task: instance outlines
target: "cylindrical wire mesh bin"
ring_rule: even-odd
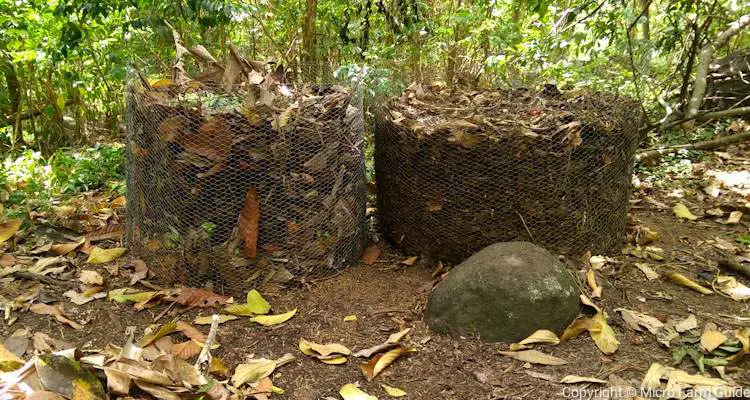
[[[409,254],[422,254],[457,263],[483,247],[496,242],[520,240],[534,242],[560,254],[611,253],[619,250],[625,237],[633,158],[641,138],[638,131],[642,118],[640,107],[631,100],[617,96],[579,92],[562,93],[552,86],[539,93],[523,90],[506,91],[492,90],[451,93],[438,87],[413,85],[399,97],[384,102],[375,119],[375,168],[377,185],[379,222],[385,237]]]
[[[289,83],[283,75],[258,73],[247,81],[230,88],[203,84],[192,81],[180,86],[134,83],[127,89],[128,209],[128,242],[134,254],[144,259],[160,281],[166,285],[207,286],[224,293],[237,293],[267,281],[282,282],[308,280],[336,272],[358,259],[365,239],[366,182],[364,173],[362,96],[356,87],[331,84]]]

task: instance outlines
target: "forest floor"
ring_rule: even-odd
[[[421,260],[410,266],[401,263],[408,257],[381,243],[382,252],[375,263],[351,268],[337,276],[313,282],[302,288],[267,287],[261,292],[277,312],[298,308],[297,316],[282,324],[268,327],[250,323],[244,318],[220,324],[216,341],[222,345],[211,353],[229,366],[229,370],[253,357],[277,358],[291,352],[297,359],[276,369],[271,378],[285,393],[271,397],[297,400],[339,398],[339,389],[345,384],[357,382],[364,391],[379,398],[388,398],[380,383],[404,389],[409,399],[517,399],[568,398],[587,393],[574,391],[628,386],[639,387],[652,362],[672,366],[672,348],[665,348],[649,331],[635,332],[615,309],[622,308],[643,312],[664,322],[696,316],[698,336],[707,323],[714,323],[719,331],[731,332],[750,323],[750,311],[747,304],[716,293],[706,296],[661,277],[649,280],[635,264],[645,263],[658,273],[677,271],[697,282],[717,275],[716,260],[731,255],[745,265],[750,261],[747,217],[738,223],[725,223],[732,210],[750,214],[750,160],[738,150],[710,155],[703,164],[692,165],[692,172],[662,188],[646,187],[644,180],[631,199],[633,227],[646,227],[660,235],[658,239],[647,245],[663,249],[662,260],[644,259],[631,254],[615,256],[595,272],[604,294],[596,303],[605,310],[621,346],[613,355],[603,355],[587,333],[557,345],[538,345],[535,349],[569,361],[561,366],[530,365],[501,355],[509,344],[485,344],[474,338],[451,338],[431,332],[421,317],[432,287],[439,280],[433,266]],[[166,303],[137,312],[132,305],[102,299],[75,306],[62,293],[71,288],[5,276],[0,293],[8,299],[31,293],[35,301],[60,302],[68,318],[83,324],[83,329],[73,329],[50,316],[17,310],[11,314],[18,320],[0,325],[0,338],[44,332],[52,339],[51,348],[101,349],[110,344],[122,346],[127,340],[126,328],[135,326],[137,338],[168,308]],[[297,349],[300,337],[318,343],[341,343],[355,351],[383,343],[389,335],[406,328],[412,328],[404,340],[417,351],[400,358],[369,383],[365,380],[354,356],[343,365],[328,365],[304,355]],[[92,269],[104,276],[108,290],[128,286],[130,257],[126,255],[109,264],[89,266],[81,254],[60,277],[73,281],[81,269]],[[51,217],[42,215],[35,219],[35,229],[24,240],[39,245],[60,240],[64,233],[57,232]],[[182,310],[179,305],[166,312],[157,323],[178,319],[189,322],[199,315],[211,315],[211,309]],[[750,370],[729,366],[724,370],[726,379],[743,386],[750,386]],[[562,384],[558,381],[567,374],[604,379],[608,384]],[[588,260],[567,260],[571,270],[585,285]],[[693,220],[678,218],[672,208],[680,202],[700,218]],[[2,259],[36,257],[40,255],[20,254],[11,247]],[[692,374],[698,371],[688,356],[678,367]],[[110,221],[121,218],[122,210],[107,211]],[[722,270],[749,286],[750,278]],[[27,359],[34,351],[35,339],[22,358]],[[707,369],[706,375],[719,376],[715,371]],[[357,319],[344,321],[344,317],[356,315]],[[208,325],[197,327],[207,334]]]

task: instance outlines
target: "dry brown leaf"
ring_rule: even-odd
[[[32,336],[32,341],[34,349],[36,353],[41,353],[52,352],[53,348],[52,344],[54,340],[50,336],[42,332],[35,332]]]
[[[559,383],[568,384],[586,383],[590,383],[607,384],[608,381],[596,378],[590,377],[581,376],[573,375],[567,375],[561,379]]]
[[[319,344],[305,340],[304,338],[300,338],[299,343],[299,348],[302,353],[306,355],[313,356],[317,358],[326,357],[333,355],[350,355],[351,351],[346,347],[337,343],[323,344]]]
[[[635,263],[636,268],[637,268],[645,275],[648,280],[653,280],[657,279],[661,276],[651,268],[648,264],[642,263]]]
[[[148,272],[148,268],[146,264],[143,260],[139,259],[135,259],[133,262],[134,270],[130,277],[131,278],[130,283],[131,286],[135,285],[139,281],[147,278]]]
[[[260,213],[259,206],[259,197],[256,187],[253,187],[248,190],[243,207],[240,214],[239,223],[239,231],[244,243],[244,253],[246,257],[255,258],[257,254],[257,245]]]
[[[739,282],[733,277],[719,275],[715,279],[713,287],[736,301],[744,301],[750,298],[750,288]]]
[[[536,350],[525,350],[521,351],[502,351],[498,353],[523,362],[527,362],[532,364],[549,365],[563,365],[568,363],[568,362],[560,358],[545,354]]]
[[[376,376],[397,359],[402,356],[416,351],[416,348],[403,347],[399,347],[385,353],[376,355],[367,363],[360,365],[360,368],[368,382],[372,381]]]
[[[183,321],[177,321],[175,328],[178,331],[182,333],[187,337],[191,339],[202,343],[207,340],[207,336],[196,328],[189,324]]]
[[[89,294],[85,293],[79,293],[74,290],[68,290],[62,295],[69,298],[71,302],[77,305],[82,305],[90,302],[95,300],[107,297],[107,293],[99,291],[95,293]],[[102,288],[96,288],[101,289]]]
[[[73,328],[78,330],[83,329],[82,325],[68,318],[63,312],[59,304],[49,305],[41,303],[37,303],[32,305],[29,309],[32,313],[43,315],[49,315],[55,317],[56,320]]]
[[[689,314],[689,316],[675,324],[674,328],[676,332],[681,333],[694,329],[698,328],[698,322],[696,318],[693,314]]]
[[[362,254],[362,262],[367,265],[371,265],[375,263],[380,255],[381,250],[376,244],[372,244],[365,249]]]
[[[743,212],[739,211],[732,211],[727,219],[725,223],[728,224],[739,224],[741,221],[743,216]]]
[[[620,312],[623,319],[630,328],[637,331],[642,331],[641,327],[646,329],[655,336],[664,325],[663,323],[654,317],[635,311],[622,308],[614,309],[615,312]]]
[[[104,280],[102,276],[98,272],[91,270],[82,270],[79,277],[79,281],[85,284],[90,285],[96,285],[100,286],[104,284]]]
[[[557,378],[551,375],[538,372],[529,370],[526,370],[525,373],[530,376],[539,379],[545,380],[551,382],[557,382],[558,380]]]
[[[203,307],[201,308],[213,307],[230,303],[230,298],[220,295],[206,289],[194,288],[174,288],[172,289],[165,289],[149,294],[148,298],[135,304],[135,309],[140,310],[144,308],[150,303],[161,299],[190,307]]]
[[[202,350],[202,346],[197,343],[193,340],[188,340],[188,341],[172,345],[169,350],[170,353],[181,359],[186,360],[195,356],[199,354]]]
[[[384,343],[366,349],[360,350],[353,354],[354,357],[363,358],[368,358],[375,354],[379,353],[399,347],[399,344],[395,343]]]
[[[85,241],[85,239],[81,239],[81,240],[77,242],[73,242],[62,244],[56,244],[51,246],[50,251],[59,256],[65,255],[79,248]]]

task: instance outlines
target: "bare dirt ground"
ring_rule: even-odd
[[[539,399],[572,397],[571,389],[593,389],[607,386],[589,384],[567,385],[551,382],[570,374],[605,379],[612,385],[625,381],[637,387],[653,362],[671,365],[670,350],[659,344],[653,334],[631,330],[615,310],[620,307],[645,312],[663,321],[695,315],[701,327],[711,321],[724,331],[750,326],[750,312],[747,305],[718,294],[703,295],[662,278],[649,281],[634,263],[647,263],[658,272],[675,270],[697,281],[715,275],[717,258],[733,253],[747,262],[749,247],[735,240],[749,231],[747,217],[738,224],[722,224],[730,210],[740,210],[748,214],[748,197],[729,192],[717,198],[701,193],[707,182],[703,172],[680,183],[679,189],[639,189],[632,200],[631,216],[635,225],[648,227],[661,235],[652,245],[664,249],[664,261],[646,260],[630,255],[619,255],[598,272],[598,280],[603,289],[603,298],[597,302],[609,315],[609,322],[621,343],[617,352],[608,357],[598,350],[588,333],[556,346],[536,346],[537,350],[565,359],[570,363],[560,366],[529,365],[498,354],[509,344],[485,344],[474,338],[452,338],[432,333],[423,321],[422,312],[436,279],[433,266],[421,260],[411,267],[400,263],[407,257],[380,242],[383,251],[375,265],[353,267],[339,275],[296,288],[266,287],[261,291],[278,313],[297,307],[300,313],[286,323],[268,328],[251,323],[245,318],[221,324],[216,339],[222,346],[212,352],[231,368],[251,357],[276,358],[291,352],[297,360],[278,369],[272,377],[275,385],[284,389],[286,394],[272,397],[298,400],[335,398],[343,384],[358,382],[365,391],[380,398],[388,398],[379,384],[383,383],[405,390],[409,399]],[[50,335],[58,348],[99,349],[110,343],[121,345],[126,342],[126,327],[135,326],[137,338],[168,305],[163,304],[136,313],[132,305],[101,299],[77,307],[61,295],[67,288],[46,284],[37,297],[60,300],[68,317],[85,324],[83,330],[74,330],[47,316],[24,312],[13,312],[19,319],[12,325],[0,325],[0,337],[5,338],[21,328]],[[327,365],[301,354],[296,346],[301,337],[319,343],[338,342],[356,351],[384,342],[388,335],[405,328],[413,328],[404,341],[417,348],[417,352],[401,358],[370,383],[365,380],[357,365],[362,361],[352,357],[344,365]],[[5,277],[0,294],[9,299],[21,294],[37,283]],[[195,309],[186,312],[178,306],[166,313],[157,323],[178,319],[191,322],[197,315],[210,315],[211,310]],[[109,289],[128,285],[125,268],[118,269],[125,276],[113,276],[102,266],[93,267],[104,276]],[[750,372],[742,367],[728,367],[727,374],[737,385],[750,386]],[[702,217],[694,222],[677,218],[671,207],[680,201]],[[586,263],[580,260],[567,260],[571,271],[585,285]],[[725,172],[748,170],[747,161],[723,164]],[[694,374],[697,368],[686,358],[679,368]],[[715,218],[703,212],[720,206],[726,214]],[[122,267],[132,261],[125,256],[115,262]],[[750,279],[729,272],[748,286]],[[357,315],[357,321],[344,322],[347,315]]]

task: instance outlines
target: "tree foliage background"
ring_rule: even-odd
[[[548,82],[566,88],[583,87],[621,93],[639,98],[654,123],[664,117],[667,110],[681,110],[688,102],[699,52],[731,24],[750,12],[750,3],[740,0],[563,0],[309,0],[0,0],[0,151],[14,153],[30,148],[49,155],[61,148],[117,135],[123,110],[123,90],[130,65],[157,79],[169,70],[174,54],[171,33],[165,21],[175,27],[188,45],[202,44],[223,59],[230,42],[247,52],[249,59],[275,59],[289,68],[320,64],[332,69],[355,65],[366,66],[368,86],[372,91],[394,92],[412,80],[437,81],[456,86],[536,87]],[[750,48],[750,34],[743,29],[717,50],[717,58]]]

